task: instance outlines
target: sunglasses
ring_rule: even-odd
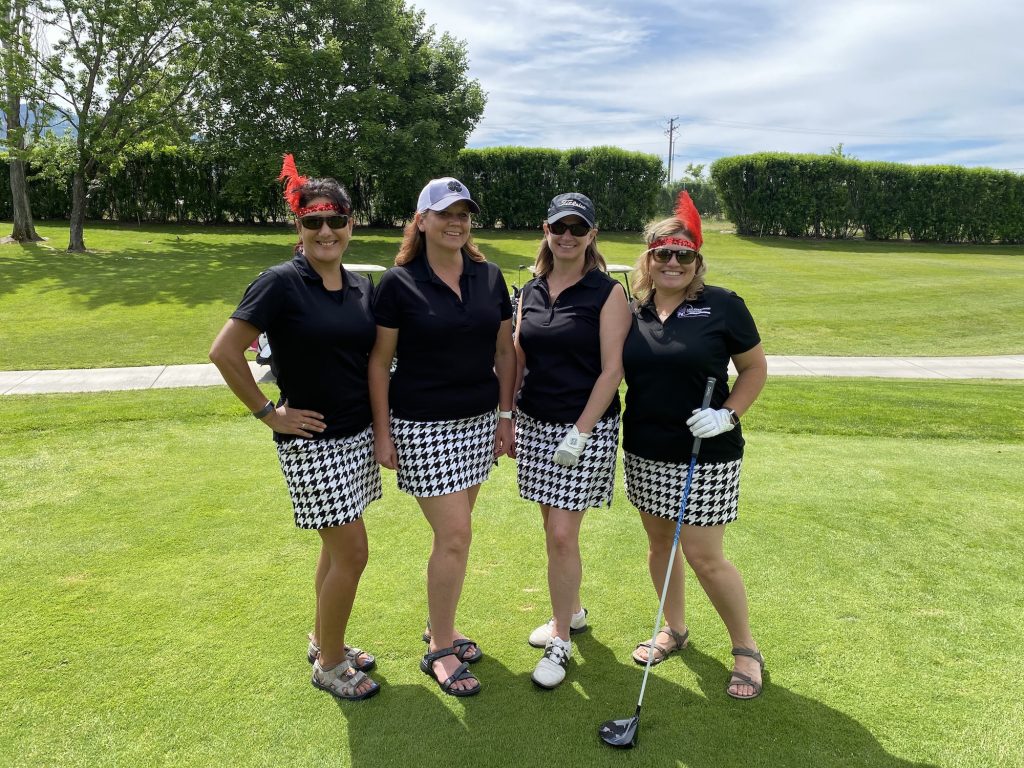
[[[679,266],[688,265],[694,262],[699,254],[695,251],[689,250],[683,251],[661,248],[650,252],[651,257],[657,262],[663,264],[668,263],[674,256]]]
[[[547,224],[548,228],[551,233],[555,235],[563,235],[568,229],[574,237],[582,237],[589,233],[592,228],[586,223],[579,223],[569,224],[562,221]]]
[[[318,231],[326,223],[330,229],[338,229],[345,228],[349,222],[349,215],[339,214],[340,215],[322,216],[304,216],[299,219],[304,229]]]

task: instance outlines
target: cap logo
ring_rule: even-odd
[[[563,200],[559,205],[559,207],[563,207],[567,206],[581,208],[579,209],[584,209],[587,207],[579,201],[571,199]]]
[[[454,192],[462,192],[463,188],[460,182],[453,180],[448,182],[447,187],[449,191]]]

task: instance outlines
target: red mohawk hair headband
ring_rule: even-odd
[[[699,252],[703,243],[700,216],[687,191],[683,190],[679,195],[674,213],[675,217],[691,235],[695,239],[691,240],[683,237],[661,237],[649,243],[648,251],[667,246],[673,245]]]
[[[282,169],[278,177],[278,181],[285,181],[284,199],[297,217],[301,217],[311,213],[332,211],[340,213],[339,208],[333,203],[321,203],[310,206],[300,207],[300,203],[302,187],[309,181],[308,177],[303,176],[298,173],[293,155],[289,153],[284,155]]]

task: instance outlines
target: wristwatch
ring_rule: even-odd
[[[498,419],[514,419],[514,412],[510,410],[508,411],[503,411],[499,409],[498,412]]]
[[[731,422],[734,426],[739,424],[739,418],[735,411],[730,408],[724,408],[730,414],[730,418]]]

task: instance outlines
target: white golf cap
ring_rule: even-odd
[[[432,210],[436,211],[443,210],[460,201],[465,201],[473,213],[480,213],[479,204],[472,200],[468,189],[456,178],[448,177],[430,180],[420,193],[417,204],[417,211]]]

